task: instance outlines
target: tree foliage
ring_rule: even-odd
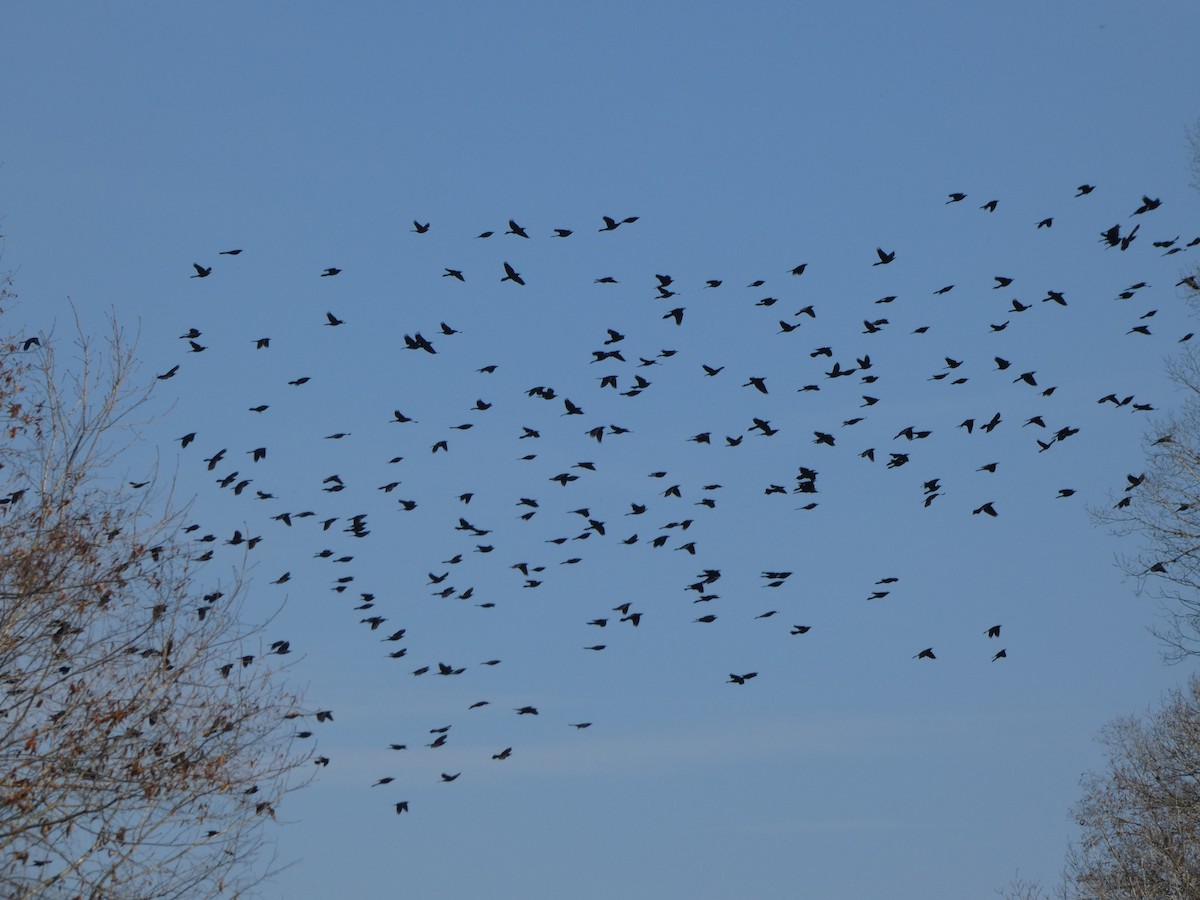
[[[298,700],[283,688],[257,631],[238,622],[242,583],[236,571],[224,583],[198,587],[197,564],[152,482],[132,482],[118,470],[147,391],[135,388],[130,344],[115,326],[106,347],[82,338],[70,373],[59,369],[53,340],[0,342],[0,733],[0,896],[159,898],[233,895],[260,876],[264,831],[307,758],[292,745]]]
[[[1170,900],[1200,897],[1200,677],[1193,676],[1184,687],[1173,691],[1161,707],[1144,718],[1132,717],[1120,719],[1107,726],[1100,739],[1108,750],[1108,770],[1084,777],[1084,794],[1072,810],[1083,834],[1068,855],[1061,895],[1066,900]]]

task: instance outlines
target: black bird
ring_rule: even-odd
[[[197,263],[193,263],[196,274],[190,277],[197,278],[204,278],[210,275],[212,271],[212,267],[204,267]]]
[[[431,343],[418,332],[414,336],[404,335],[403,337],[407,349],[414,350],[423,350],[431,354],[436,354],[436,351]]]
[[[1142,205],[1131,215],[1139,215],[1157,209],[1161,204],[1161,200],[1157,198],[1153,199],[1147,196],[1143,195],[1142,200]]]
[[[879,260],[873,264],[875,266],[888,264],[894,261],[896,255],[896,251],[886,252],[881,248],[877,248],[876,252],[879,258]]]
[[[335,276],[342,271],[340,268],[330,267],[324,270],[321,274],[321,277],[330,277]]]
[[[525,282],[519,273],[506,261],[503,264],[506,275],[500,281],[511,281],[519,285],[525,286]],[[521,235],[527,237],[527,235]]]

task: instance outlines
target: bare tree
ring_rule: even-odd
[[[1186,140],[1190,157],[1189,164],[1193,176],[1192,187],[1200,192],[1200,121],[1196,121],[1187,131]]]
[[[1177,661],[1200,653],[1200,350],[1186,349],[1168,363],[1168,371],[1185,396],[1175,413],[1158,419],[1145,439],[1146,471],[1127,474],[1126,483],[1110,507],[1093,511],[1094,517],[1120,535],[1137,537],[1141,549],[1121,559],[1122,568],[1138,581],[1139,589],[1160,599],[1164,620],[1155,633],[1163,641],[1166,659]],[[1194,302],[1200,300],[1200,291],[1188,284],[1190,275],[1179,282]],[[1105,398],[1118,405],[1130,402],[1130,398]]]
[[[0,341],[0,735],[0,895],[12,897],[193,897],[234,895],[261,877],[265,831],[285,793],[305,780],[300,770],[309,757],[293,747],[298,701],[282,685],[259,631],[238,622],[242,584],[237,571],[223,583],[199,589],[196,564],[152,482],[131,482],[116,469],[147,391],[135,388],[130,344],[115,327],[106,347],[81,338],[72,376],[59,369],[50,339]]]
[[[1003,888],[996,889],[995,893],[1005,900],[1049,900],[1049,895],[1045,893],[1038,881],[1024,878],[1018,872],[1014,873],[1009,885]]]
[[[1069,851],[1060,895],[1067,900],[1169,900],[1200,897],[1200,677],[1193,676],[1183,688],[1173,691],[1161,707],[1143,718],[1133,717],[1116,720],[1103,731],[1101,741],[1108,749],[1108,771],[1083,778],[1084,795],[1072,811],[1082,830],[1080,842]]]

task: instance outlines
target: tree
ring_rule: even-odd
[[[1127,482],[1110,508],[1094,511],[1095,517],[1121,535],[1136,535],[1142,544],[1140,551],[1121,559],[1122,567],[1139,582],[1139,591],[1149,589],[1161,602],[1165,623],[1154,632],[1163,642],[1167,659],[1175,661],[1200,653],[1200,350],[1187,349],[1168,363],[1169,374],[1185,393],[1176,413],[1158,419],[1146,440],[1146,471],[1127,474]],[[1191,286],[1199,276],[1186,276],[1180,283],[1193,301],[1200,301],[1200,290]],[[1120,404],[1130,401],[1110,396],[1111,401]]]
[[[1161,900],[1200,897],[1200,677],[1192,676],[1184,687],[1172,691],[1162,706],[1144,718],[1130,717],[1111,722],[1100,739],[1108,749],[1108,768],[1104,773],[1087,775],[1083,781],[1084,794],[1072,811],[1082,831],[1080,842],[1069,851],[1060,895],[1067,900]]]
[[[0,722],[0,895],[9,896],[160,898],[234,895],[260,877],[264,832],[284,794],[305,780],[299,773],[308,756],[293,745],[299,700],[282,686],[276,669],[264,663],[261,632],[238,622],[243,585],[237,570],[225,583],[199,587],[197,564],[152,480],[132,482],[117,469],[149,391],[133,386],[134,359],[125,336],[115,326],[105,348],[81,337],[73,375],[59,370],[52,338],[0,341]]]
[[[1038,881],[1023,878],[1017,871],[1006,887],[998,889],[994,892],[1005,900],[1049,900],[1048,896],[1041,887]]]

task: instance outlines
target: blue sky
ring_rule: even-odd
[[[111,311],[137,339],[146,380],[179,364],[124,465],[132,480],[156,466],[205,533],[259,535],[247,608],[297,652],[288,675],[337,720],[314,729],[331,766],[282,808],[276,858],[290,864],[263,896],[880,897],[987,897],[1016,871],[1052,883],[1061,867],[1079,775],[1102,761],[1092,736],[1109,718],[1150,706],[1188,670],[1161,664],[1153,603],[1114,563],[1133,549],[1090,522],[1144,466],[1139,442],[1180,398],[1162,368],[1194,323],[1176,286],[1200,249],[1165,257],[1152,241],[1200,236],[1185,133],[1196,119],[1192,43],[1200,12],[1191,2],[1057,3],[636,4],[241,4],[12,7],[1,40],[10,85],[0,119],[4,260],[21,298],[7,327],[70,338],[72,304],[91,330]],[[1034,416],[1081,432],[1039,454]],[[763,493],[771,483],[793,488],[799,465],[818,470],[818,495]],[[824,375],[869,354],[878,382]],[[1102,247],[1099,233],[1142,224],[1127,253]],[[1110,391],[1154,405],[1148,414],[1095,402]],[[241,497],[212,483],[235,469],[254,482]],[[722,571],[705,603],[687,588],[708,568]],[[408,655],[393,661],[381,636],[403,626]],[[225,578],[242,557],[219,546],[211,578]],[[410,674],[437,661],[466,668],[460,677]],[[358,541],[339,529],[363,512],[372,534]],[[611,609],[626,601],[645,615],[636,630]],[[404,349],[417,331],[433,341],[437,355]],[[955,426],[1003,415],[991,435]],[[511,565],[546,566],[535,589]],[[310,509],[318,515],[286,527],[272,516]],[[194,326],[206,351],[191,354],[179,336]],[[1131,218],[1144,195],[1163,199],[1159,210]],[[224,447],[229,459],[211,474],[201,460]],[[353,609],[359,591],[378,595],[372,613]],[[940,496],[926,509],[922,483],[936,477]],[[765,588],[764,571],[794,572],[777,588]],[[769,438],[749,429],[757,416],[780,431]],[[638,219],[601,234],[602,216]],[[526,286],[499,281],[507,261]],[[455,531],[460,515],[490,535]],[[678,296],[657,299],[660,273]],[[893,438],[910,424],[929,439]],[[424,747],[447,724],[446,746]],[[1037,390],[1012,378],[1035,370]],[[997,518],[970,512],[993,500]],[[505,235],[512,218],[531,236]],[[346,491],[321,490],[338,473]]]

